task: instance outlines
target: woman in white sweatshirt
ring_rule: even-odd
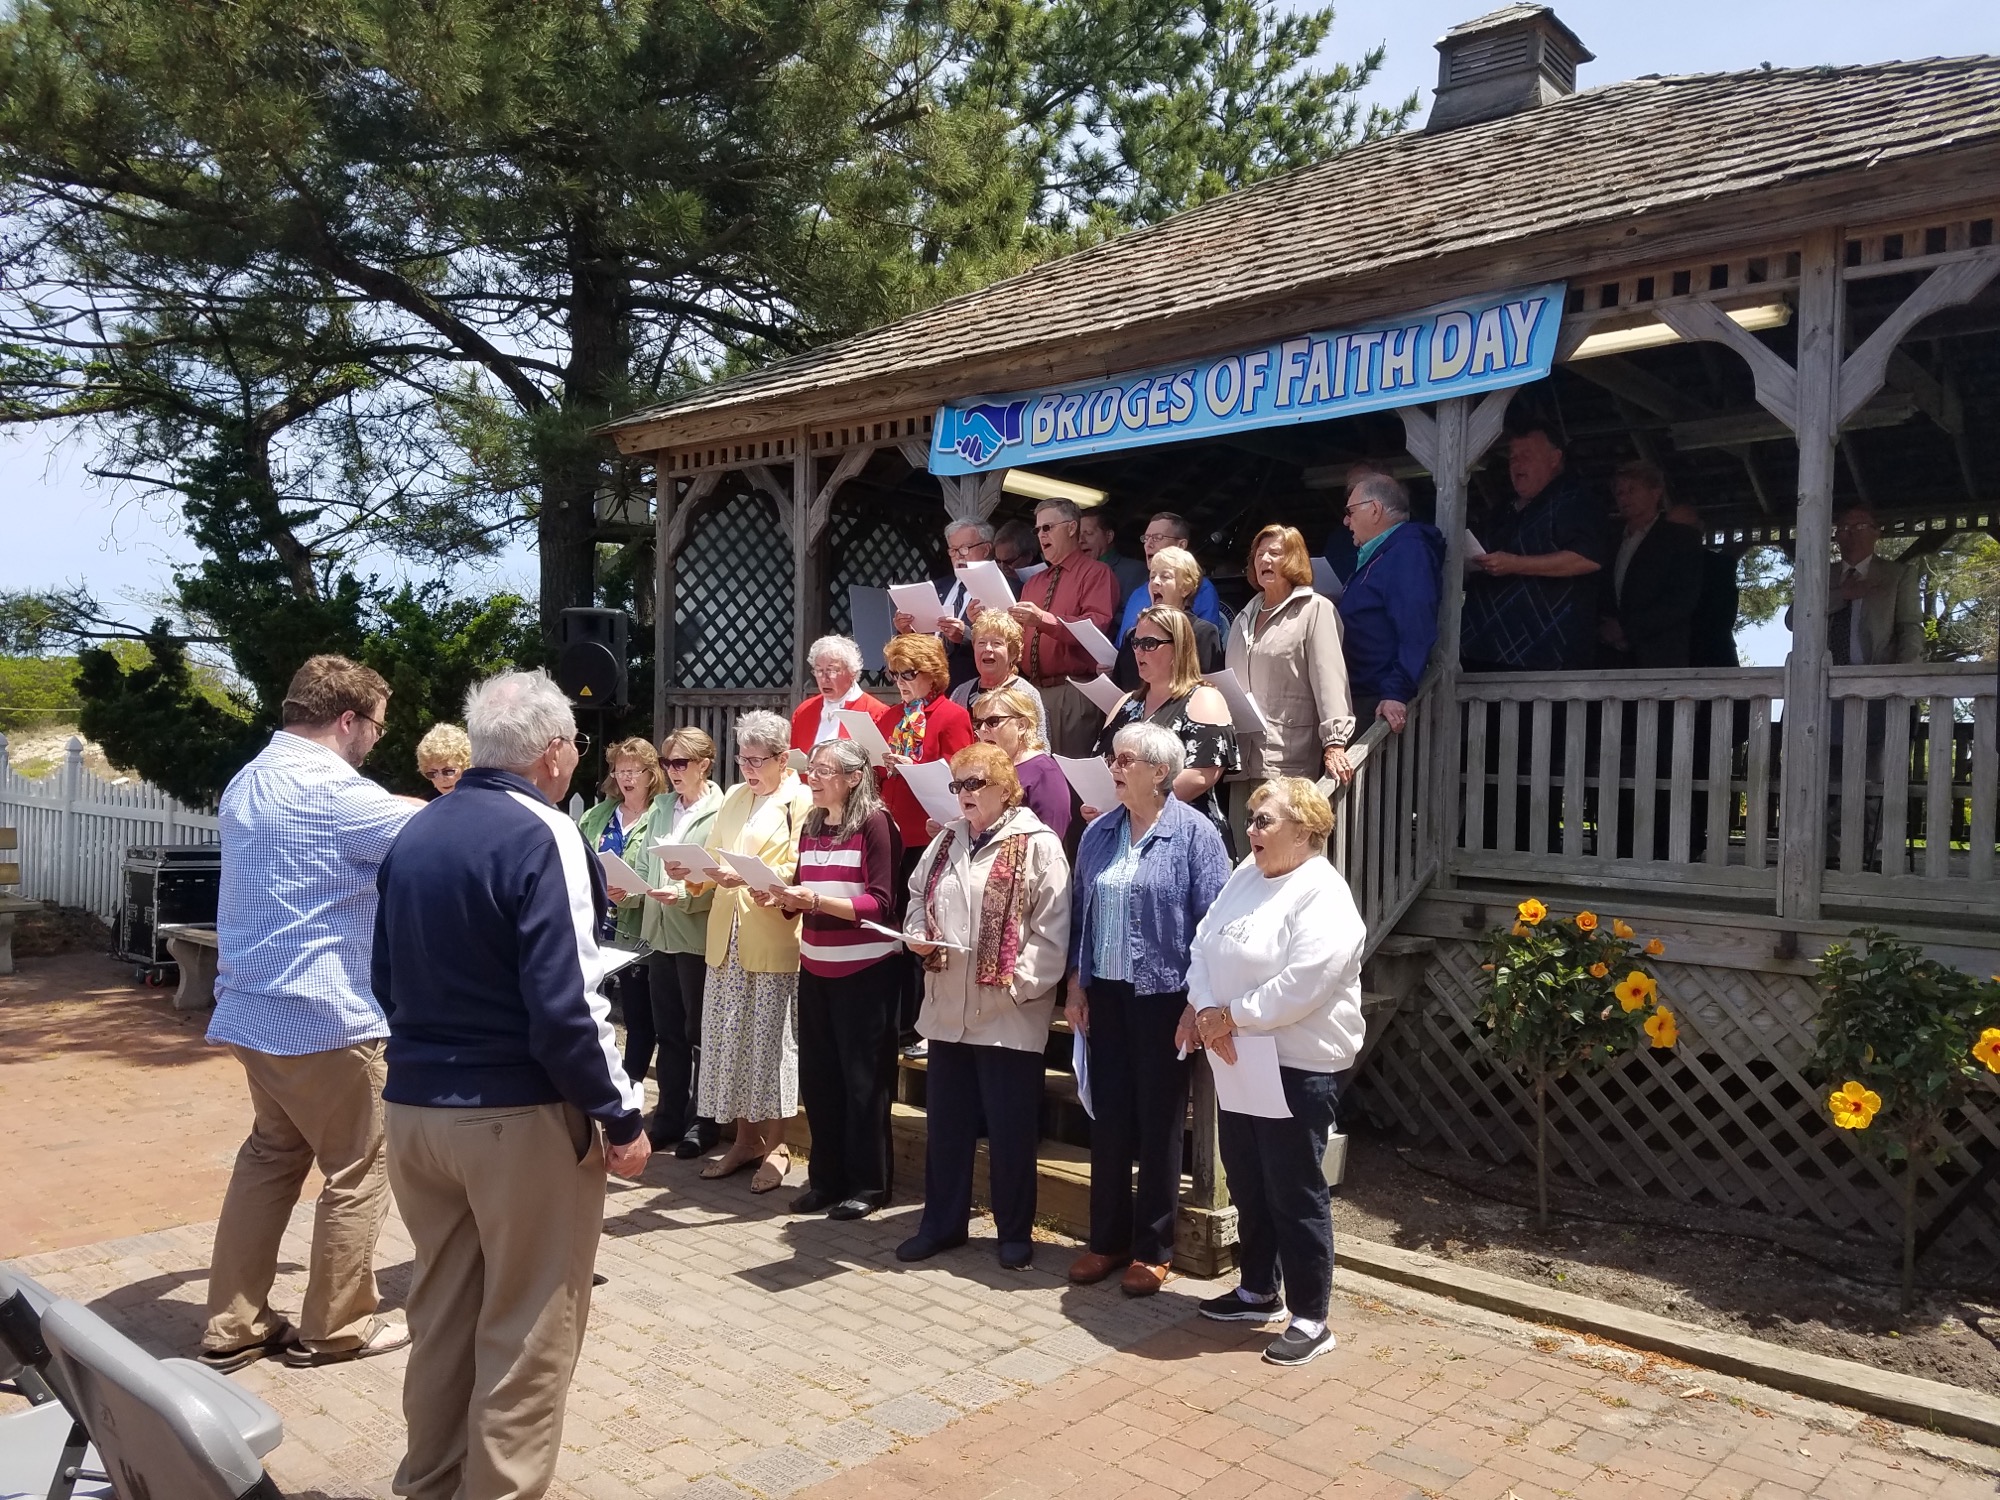
[[[1266,1322],[1291,1312],[1285,1332],[1263,1352],[1267,1362],[1303,1365],[1335,1342],[1326,1324],[1334,1262],[1330,1204],[1322,1163],[1343,1083],[1364,1039],[1359,970],[1366,931],[1346,883],[1323,854],[1334,820],[1327,798],[1304,778],[1283,776],[1265,782],[1249,798],[1251,857],[1239,864],[1195,931],[1188,974],[1189,1002],[1178,1041],[1209,1050],[1212,1065],[1235,1065],[1237,1033],[1272,1036],[1289,1119],[1220,1112],[1219,1150],[1239,1216],[1240,1287],[1200,1304],[1203,1315],[1220,1320]]]

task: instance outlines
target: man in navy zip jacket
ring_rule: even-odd
[[[603,992],[605,964],[595,939],[608,905],[604,878],[586,843],[553,800],[566,790],[582,749],[569,703],[545,673],[509,672],[470,692],[465,716],[474,762],[452,796],[431,803],[406,825],[381,866],[372,969],[373,991],[388,1019],[386,1115],[390,1183],[416,1252],[408,1315],[414,1341],[403,1393],[409,1445],[393,1488],[411,1500],[543,1496],[555,1476],[566,1397],[588,1317],[592,1272],[603,1219],[606,1170],[636,1177],[648,1157],[640,1089],[623,1072]]]
[[[1359,548],[1357,563],[1338,605],[1358,733],[1376,716],[1385,719],[1397,734],[1405,727],[1407,705],[1423,674],[1436,639],[1445,541],[1436,527],[1408,519],[1408,493],[1399,481],[1383,474],[1365,474],[1349,490],[1345,521]]]

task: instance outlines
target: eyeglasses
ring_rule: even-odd
[[[998,714],[973,719],[972,723],[975,730],[986,730],[1010,721],[1022,719],[1023,715],[1013,714]]]
[[[1246,826],[1250,832],[1259,832],[1273,827],[1288,820],[1283,816],[1266,812],[1258,812],[1249,818]]]
[[[443,779],[456,780],[462,773],[461,768],[447,766],[437,767],[426,770],[421,773],[425,778],[434,782]]]
[[[745,769],[754,770],[772,763],[780,757],[774,756],[750,756],[739,753],[736,757],[737,765]]]
[[[966,793],[976,793],[988,787],[990,780],[982,775],[951,780],[947,785],[948,792],[954,796]]]
[[[355,716],[359,721],[364,722],[374,727],[378,735],[386,734],[386,722],[355,710]]]
[[[893,680],[899,683],[910,683],[927,674],[918,669],[909,669],[900,671],[890,671],[887,675]]]
[[[579,757],[587,753],[591,743],[590,738],[587,734],[579,732],[571,736],[555,736],[549,742],[550,746],[565,744],[573,744]]]
[[[1135,651],[1140,652],[1149,652],[1172,645],[1171,639],[1154,637],[1140,637],[1133,635],[1132,644]]]
[[[982,550],[990,547],[991,543],[981,542],[948,546],[948,555],[955,560],[975,559]]]
[[[1372,505],[1379,506],[1380,502],[1371,498],[1362,500],[1356,504],[1349,504],[1345,509],[1345,515],[1349,517],[1355,516],[1359,508]]]
[[[812,668],[815,677],[837,677],[849,674],[850,668],[844,662],[827,661],[814,664]]]
[[[840,776],[858,776],[858,772],[839,767],[830,767],[812,763],[805,772],[806,779],[815,781]]]
[[[1080,523],[1064,521],[1053,523],[1038,523],[1033,530],[1039,535],[1045,535],[1059,530],[1066,526],[1074,527]]]
[[[1129,771],[1141,763],[1141,759],[1135,752],[1119,752],[1109,759],[1109,764],[1113,770]]]

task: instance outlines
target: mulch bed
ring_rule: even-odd
[[[59,906],[53,902],[42,902],[40,911],[17,916],[13,950],[17,958],[54,956],[69,953],[110,953],[113,935],[109,927],[94,914],[83,909]]]

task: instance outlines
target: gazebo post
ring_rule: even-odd
[[[677,666],[675,627],[677,592],[677,561],[696,509],[716,489],[721,476],[713,470],[690,479],[686,493],[675,495],[679,481],[666,471],[663,454],[657,456],[656,480],[655,678],[653,700],[655,740],[663,738],[667,732],[668,696]]]

